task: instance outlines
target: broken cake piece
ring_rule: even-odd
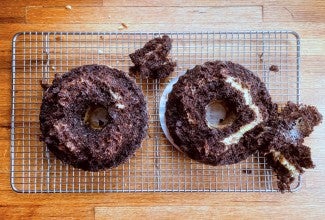
[[[261,145],[260,152],[265,155],[267,162],[276,173],[278,180],[278,187],[281,192],[288,190],[290,191],[290,185],[298,176],[304,172],[304,169],[313,168],[314,166],[311,156],[311,149],[307,146],[303,144],[304,138],[309,136],[312,132],[315,126],[317,126],[322,120],[322,116],[314,106],[300,105],[290,102],[288,102],[281,112],[279,112],[277,117],[269,121],[265,128],[265,131],[261,137],[259,145]]]
[[[168,76],[173,72],[177,62],[173,62],[168,56],[170,51],[172,47],[172,39],[166,35],[161,36],[163,37],[158,37],[151,40],[145,44],[143,48],[137,50],[133,53],[129,55],[129,56],[134,64],[134,66],[130,67],[130,74],[135,75],[139,74],[145,78],[155,79],[159,79],[164,78]]]

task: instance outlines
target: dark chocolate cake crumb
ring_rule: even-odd
[[[252,174],[252,170],[250,169],[244,169],[243,168],[242,173],[247,174]]]
[[[134,64],[134,66],[130,68],[130,73],[134,75],[139,74],[145,78],[155,79],[159,79],[164,78],[170,75],[174,70],[176,63],[167,57],[172,47],[172,40],[169,36],[165,35],[164,36],[155,38],[146,43],[143,48],[137,50],[133,53],[129,55],[129,56]]]
[[[262,64],[263,61],[263,58],[264,52],[263,52],[259,54],[258,53],[259,60]]]
[[[75,167],[90,171],[96,171],[118,166],[120,164],[126,161],[141,146],[141,141],[145,138],[147,128],[148,118],[145,99],[140,89],[133,80],[131,80],[125,72],[102,65],[86,65],[71,70],[71,71],[62,75],[56,75],[51,86],[44,93],[40,115],[40,126],[42,134],[41,140],[45,142],[49,150],[59,159]]]
[[[269,70],[275,72],[279,72],[279,67],[276,65],[271,65],[269,68]]]
[[[41,80],[39,80],[39,82],[41,86],[44,91],[48,89],[50,86],[51,85],[47,83],[47,80],[43,79]]]

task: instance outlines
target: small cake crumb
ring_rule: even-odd
[[[250,169],[244,169],[243,168],[242,173],[247,174],[252,174],[252,170]]]
[[[260,63],[261,62],[263,62],[263,58],[264,52],[263,52],[259,54],[258,55]]]
[[[72,6],[71,5],[67,5],[64,7],[68,10],[72,10]]]
[[[120,30],[127,29],[128,27],[125,23],[121,23],[121,25],[117,28]]]
[[[60,36],[56,36],[55,39],[57,41],[62,41],[62,38]]]
[[[50,86],[50,85],[47,81],[46,79],[43,79],[39,80],[39,82],[41,86],[44,91],[48,89]]]
[[[269,70],[275,72],[279,72],[279,67],[276,65],[271,65],[269,68]]]

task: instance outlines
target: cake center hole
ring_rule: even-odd
[[[84,119],[84,122],[88,125],[93,129],[98,130],[100,130],[105,127],[108,123],[108,113],[105,107],[98,105],[94,105],[96,106],[92,106],[87,109]]]
[[[228,126],[232,124],[235,118],[235,114],[234,113],[230,111],[225,102],[218,100],[212,100],[206,107],[206,120],[209,128],[220,128]]]

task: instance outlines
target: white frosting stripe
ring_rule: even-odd
[[[252,95],[251,97],[250,90],[244,87],[239,83],[233,77],[229,76],[228,75],[225,81],[228,83],[235,89],[242,93],[245,101],[245,104],[249,106],[249,108],[255,113],[256,117],[257,118],[248,124],[241,126],[239,130],[238,131],[223,139],[224,140],[220,141],[226,145],[237,144],[244,134],[252,129],[264,120],[259,110],[258,106],[256,106],[253,102]]]
[[[291,176],[291,177],[295,177],[299,175],[299,173],[295,166],[288,161],[279,151],[271,150],[271,152],[273,155],[273,157],[275,161],[279,161],[289,172]]]

